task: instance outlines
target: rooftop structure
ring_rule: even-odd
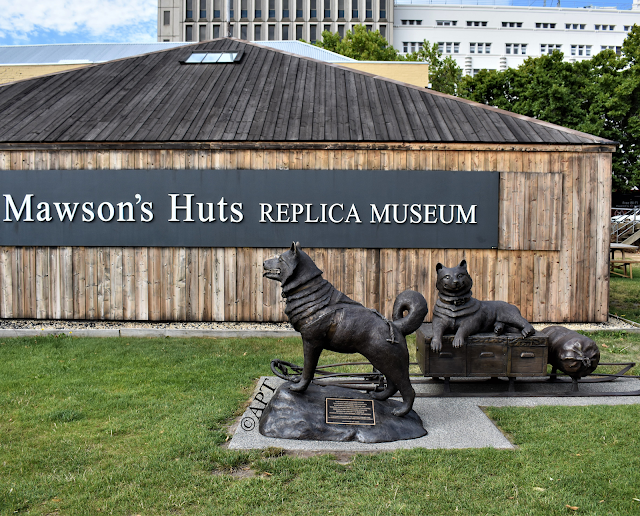
[[[70,65],[99,63],[167,49],[186,44],[181,42],[161,43],[84,43],[40,45],[22,45],[0,46],[0,66],[19,65]]]
[[[256,141],[343,142],[373,141],[380,142],[466,142],[574,144],[608,144],[608,140],[494,108],[337,65],[296,56],[263,46],[234,39],[224,38],[95,65],[7,85],[0,86],[0,143],[109,142],[169,142]]]
[[[255,41],[254,43],[298,55],[303,57],[307,57],[321,61],[335,63],[342,63],[357,62],[356,60],[316,46],[300,41]]]

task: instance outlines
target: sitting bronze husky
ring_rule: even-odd
[[[286,300],[285,312],[294,328],[301,333],[303,341],[304,363],[302,374],[298,384],[290,387],[291,391],[300,392],[306,390],[313,378],[318,361],[323,349],[341,353],[361,353],[386,377],[387,387],[381,392],[371,394],[375,399],[382,400],[387,399],[399,390],[403,398],[403,404],[392,413],[397,416],[405,416],[411,409],[416,395],[409,378],[409,356],[405,336],[417,330],[428,312],[427,302],[420,293],[408,290],[398,295],[393,308],[393,322],[389,321],[377,312],[367,308],[351,299],[322,277],[322,272],[302,249],[294,242],[287,252],[263,262],[264,276],[280,282],[282,286],[282,295]],[[402,317],[406,310],[408,315]]]
[[[502,301],[480,301],[472,297],[471,289],[473,284],[471,277],[468,273],[466,260],[462,261],[457,267],[447,268],[440,263],[436,264],[437,278],[436,288],[439,294],[436,304],[433,310],[433,337],[431,343],[431,349],[436,352],[440,351],[442,347],[442,336],[448,331],[455,332],[453,343],[453,348],[460,348],[465,342],[467,337],[474,334],[492,331],[498,335],[502,334],[505,330],[505,326],[517,328],[525,338],[536,332],[529,322],[524,319],[517,307]]]

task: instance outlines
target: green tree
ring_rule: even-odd
[[[429,41],[424,40],[422,47],[417,51],[409,54],[405,57],[407,61],[418,61],[428,63],[428,68],[429,80],[431,84],[431,89],[444,93],[452,95],[456,95],[459,89],[462,78],[462,70],[453,58],[449,56],[442,58],[442,54],[438,50],[438,46],[435,42],[432,46]]]
[[[392,61],[403,60],[403,58],[393,46],[389,45],[388,41],[381,35],[379,31],[368,31],[364,25],[355,25],[352,31],[347,31],[344,38],[341,39],[338,33],[333,34],[327,31],[322,32],[322,41],[315,42],[315,45],[340,54],[357,60],[374,61]]]
[[[570,63],[563,60],[563,55],[558,52],[536,58],[528,58],[520,67],[499,72],[482,70],[473,77],[467,76],[462,79],[458,94],[465,98],[609,139],[619,143],[618,151],[613,155],[613,170],[614,188],[624,190],[640,184],[640,28],[634,25],[625,40],[621,57],[610,50],[604,50],[590,59]]]

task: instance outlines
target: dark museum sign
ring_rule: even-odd
[[[47,170],[43,171],[0,171],[1,199],[0,245],[11,246],[281,247],[294,240],[306,247],[362,248],[490,248],[498,246],[499,172],[439,171],[243,170]]]

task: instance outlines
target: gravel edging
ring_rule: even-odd
[[[0,319],[0,337],[8,338],[15,337],[29,337],[41,335],[66,335],[78,337],[169,337],[244,338],[257,338],[268,337],[275,338],[300,337],[299,333],[293,330],[288,322],[278,323],[212,322],[159,322],[137,321],[88,321],[9,319]],[[631,333],[640,333],[640,326],[612,315],[607,323],[534,323],[534,329],[540,330],[548,326],[559,324],[569,329],[588,332],[603,331],[627,331]]]

